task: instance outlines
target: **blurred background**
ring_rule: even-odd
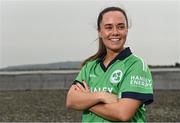
[[[175,122],[180,121],[180,99],[180,95],[180,0],[0,0],[0,103],[0,121],[7,122],[18,122],[22,121],[43,122],[47,121],[52,122],[60,122],[81,121],[81,112],[69,110],[65,106],[66,95],[68,89],[80,70],[80,62],[96,52],[98,46],[96,21],[100,11],[109,6],[117,6],[123,8],[127,13],[130,25],[126,46],[131,48],[134,54],[143,58],[145,62],[149,65],[154,81],[154,103],[147,107],[147,118],[149,122]]]
[[[131,25],[126,45],[131,47],[131,48],[135,54],[141,57],[150,65],[173,65],[177,62],[180,62],[180,1],[178,0],[113,0],[115,1],[107,0],[64,0],[1,0],[0,5],[0,18],[1,22],[0,45],[0,67],[4,67],[17,65],[49,63],[63,61],[81,61],[95,53],[98,45],[97,40],[96,20],[99,13],[102,9],[108,6],[119,6],[126,10]]]

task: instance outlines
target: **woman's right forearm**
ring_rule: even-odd
[[[83,92],[75,90],[76,89],[72,86],[69,91],[67,97],[66,102],[66,106],[69,108],[77,110],[83,110],[87,109],[92,106],[96,104],[101,102],[102,100],[102,96],[100,92],[93,93],[89,92]]]

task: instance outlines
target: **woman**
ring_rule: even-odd
[[[128,32],[128,20],[125,11],[120,8],[116,7],[107,7],[99,14],[97,22],[99,39],[99,49],[96,54],[84,61],[83,66],[75,81],[69,90],[67,95],[67,99],[66,103],[67,107],[72,109],[79,110],[83,110],[83,114],[82,119],[83,122],[107,122],[118,121],[141,122],[145,122],[145,105],[149,104],[153,102],[153,86],[151,74],[147,66],[143,61],[143,60],[132,54],[130,48],[125,48],[124,46]]]

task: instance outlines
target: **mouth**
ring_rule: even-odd
[[[109,38],[109,40],[113,42],[117,42],[121,40],[120,38]]]

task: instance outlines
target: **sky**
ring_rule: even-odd
[[[111,6],[118,6],[122,8],[127,12],[131,27],[129,30],[126,46],[131,48],[131,49],[134,54],[143,58],[146,63],[152,65],[171,65],[176,62],[180,62],[180,0],[104,0],[0,0],[0,67],[29,64],[37,64],[50,63],[64,61],[81,61],[96,53],[98,45],[97,37],[96,22],[98,14],[103,8]]]

